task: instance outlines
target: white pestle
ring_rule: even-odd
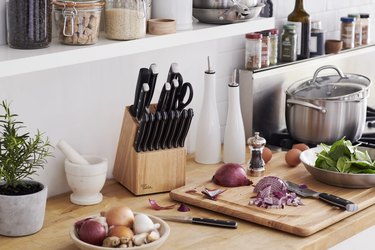
[[[91,164],[77,152],[72,146],[68,144],[65,140],[61,139],[57,144],[57,146],[64,154],[69,161],[76,164],[87,165]]]

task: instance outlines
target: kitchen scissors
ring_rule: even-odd
[[[177,91],[177,97],[176,102],[177,106],[177,110],[181,111],[182,110],[187,106],[189,105],[192,100],[193,96],[193,89],[191,83],[187,82],[186,82],[179,86],[179,87]]]

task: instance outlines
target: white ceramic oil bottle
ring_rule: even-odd
[[[211,67],[209,57],[208,58],[208,68],[205,72],[204,79],[204,93],[202,105],[197,128],[197,134],[195,156],[195,161],[202,164],[215,164],[221,161],[221,142],[220,125],[218,112],[216,100],[216,76],[215,72]]]
[[[239,85],[236,80],[237,74],[237,70],[235,69],[233,74],[233,78],[232,82],[228,84],[228,109],[227,118],[224,137],[224,163],[234,163],[243,164],[245,161],[246,147],[246,143],[244,127],[242,115],[240,106],[239,91]]]

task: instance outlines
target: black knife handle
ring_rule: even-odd
[[[159,149],[161,146],[161,139],[165,129],[165,125],[168,117],[167,112],[163,111],[162,113],[161,111],[161,118],[162,116],[160,123],[159,121],[159,126],[157,131],[156,133],[156,137],[154,143],[154,149],[159,150]]]
[[[238,225],[236,221],[229,221],[221,220],[206,218],[201,218],[196,217],[192,218],[192,223],[195,224],[206,225],[210,226],[223,227],[228,228],[235,229],[239,226]]]
[[[175,117],[173,121],[172,122],[172,126],[170,130],[170,132],[168,136],[167,142],[166,144],[169,149],[173,147],[173,141],[175,134],[177,131],[177,127],[179,123],[180,117],[180,112],[176,110],[175,111]]]
[[[154,92],[155,87],[158,74],[158,72],[157,65],[154,63],[150,65],[149,70],[151,73],[149,83],[150,89],[149,93],[147,97],[146,104],[146,108],[148,108],[151,102]]]
[[[143,152],[147,151],[148,147],[148,143],[151,132],[153,128],[154,120],[155,122],[155,117],[154,113],[146,114],[148,113],[144,114],[149,116],[149,120],[146,126],[144,134],[144,137],[141,143],[141,149]]]
[[[320,199],[330,204],[346,209],[346,211],[350,212],[354,212],[358,210],[358,205],[350,201],[334,195],[326,193],[320,193],[319,196]]]
[[[139,96],[142,88],[143,83],[148,83],[151,74],[149,69],[145,68],[141,68],[139,71],[135,93],[134,98],[133,108],[131,111],[131,112],[135,118],[137,114],[136,113],[139,100]]]
[[[143,139],[144,135],[145,128],[148,122],[149,117],[148,116],[147,114],[144,114],[139,124],[139,125],[136,136],[135,137],[134,147],[137,153],[141,151],[141,143]]]
[[[168,117],[166,121],[165,128],[161,139],[160,146],[163,150],[164,149],[167,147],[167,140],[171,130],[172,124],[175,118],[175,111],[171,110],[173,111],[168,112]]]
[[[175,133],[173,140],[173,147],[175,148],[179,147],[179,141],[184,129],[186,121],[188,117],[188,111],[185,109],[181,111],[181,113],[180,118],[177,127],[177,131]]]
[[[156,111],[165,111],[166,109],[167,102],[169,97],[170,89],[171,91],[171,86],[169,82],[166,82],[163,87],[163,88],[159,97],[159,100],[157,106]]]
[[[171,83],[171,88],[168,99],[166,107],[166,111],[168,111],[175,110],[176,108],[177,93],[179,85],[178,80],[174,79],[173,79]]]
[[[180,138],[179,139],[179,145],[180,147],[184,147],[185,140],[187,136],[191,123],[192,119],[194,115],[194,112],[192,108],[189,108],[188,111],[188,118],[186,120],[185,125],[184,123],[183,133],[182,133]]]

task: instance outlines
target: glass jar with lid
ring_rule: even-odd
[[[355,34],[355,29],[354,18],[350,17],[341,17],[341,39],[343,42],[343,49],[349,49],[354,48]]]
[[[370,42],[370,14],[366,13],[361,13],[360,15],[362,30],[362,45],[368,45]]]
[[[146,33],[147,7],[147,0],[107,0],[105,10],[105,29],[106,37],[110,39],[121,40],[128,40],[137,39],[145,37]]]
[[[362,23],[360,18],[360,14],[349,14],[348,17],[350,17],[354,18],[355,33],[354,38],[354,47],[358,47],[362,45]]]
[[[262,47],[262,34],[258,33],[249,33],[247,34],[246,35],[246,43],[245,64],[245,68],[249,70],[257,69],[261,68]]]
[[[94,44],[98,41],[100,28],[101,14],[103,7],[105,4],[104,0],[79,0],[75,1],[61,0],[56,0],[53,2],[54,6],[54,14],[56,26],[57,26],[58,38],[61,43],[71,45],[87,45]]]
[[[275,28],[270,30],[271,35],[270,36],[270,49],[269,51],[270,65],[276,65],[278,61],[278,29]]]
[[[283,31],[281,37],[281,43],[280,60],[283,62],[292,62],[297,60],[297,42],[296,25],[294,24],[288,23],[283,26]]]
[[[51,41],[52,26],[51,13],[52,6],[50,1],[42,0],[6,0],[6,12],[7,34],[7,43],[11,48],[22,49],[35,49],[48,47],[48,46]]]

